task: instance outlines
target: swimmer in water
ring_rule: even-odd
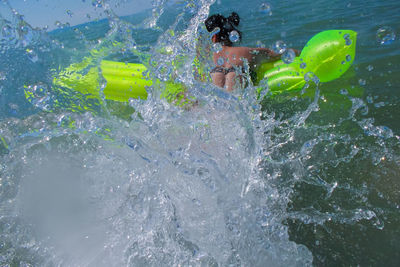
[[[272,62],[280,59],[282,55],[272,51],[271,49],[265,48],[234,47],[230,37],[232,36],[240,41],[242,36],[242,34],[237,28],[240,22],[240,18],[238,14],[232,11],[232,14],[227,18],[220,14],[215,14],[207,18],[205,25],[208,32],[216,32],[212,37],[212,43],[220,43],[223,48],[219,51],[213,53],[213,60],[216,67],[211,70],[210,74],[214,84],[229,91],[233,91],[236,87],[243,87],[244,80],[241,75],[244,71],[244,63],[246,60],[250,68],[250,74],[255,73],[255,69],[260,63],[268,61]],[[297,50],[293,49],[297,56],[301,53]],[[239,81],[240,85],[236,85],[236,81]]]

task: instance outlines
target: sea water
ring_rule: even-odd
[[[1,1],[0,13],[0,265],[5,266],[292,266],[372,265],[395,266],[400,262],[400,200],[400,138],[399,109],[400,98],[399,38],[400,4],[396,1],[251,1],[154,1],[151,9],[118,17],[117,7],[133,1],[97,1],[84,1],[96,13],[89,23],[72,27],[67,21],[56,21],[48,28],[36,28],[15,8],[21,4],[13,1]],[[202,71],[207,74],[212,67],[210,35],[202,24],[209,14],[220,12],[227,16],[233,11],[240,13],[243,46],[302,48],[313,35],[326,29],[351,29],[358,32],[357,51],[354,64],[346,74],[336,81],[319,85],[317,77],[307,77],[308,84],[296,94],[269,95],[267,80],[230,94],[214,86],[207,75],[201,75],[192,64],[195,57],[200,58]],[[57,85],[53,79],[70,64],[81,62],[84,57],[93,58],[92,68],[104,59],[145,64],[149,70],[149,79],[162,81],[148,88],[148,100],[132,99],[127,104],[104,100],[105,79],[99,81],[100,98],[93,98],[68,86]],[[160,97],[164,81],[171,80],[186,85],[188,97],[197,99],[191,106],[183,108]],[[80,13],[72,5],[64,11],[72,18]],[[39,0],[35,3],[38,11],[46,5]],[[260,86],[263,90],[261,100],[256,91]]]

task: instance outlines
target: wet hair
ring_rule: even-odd
[[[219,28],[219,32],[217,33],[216,34],[219,42],[223,43],[223,45],[230,46],[232,46],[232,42],[229,37],[231,32],[233,31],[237,31],[239,35],[239,40],[241,40],[242,35],[240,31],[236,28],[239,24],[240,23],[240,19],[239,15],[235,12],[231,12],[233,13],[227,18],[220,14],[215,14],[211,16],[206,19],[205,24],[206,27],[208,32],[211,32],[217,28]]]

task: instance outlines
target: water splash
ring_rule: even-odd
[[[2,170],[2,177],[7,177],[0,188],[6,192],[14,192],[3,199],[1,212],[7,215],[0,220],[2,225],[13,225],[16,231],[8,230],[2,234],[2,239],[16,247],[24,246],[44,264],[109,265],[121,264],[142,265],[165,265],[188,264],[223,265],[232,264],[262,266],[267,262],[278,262],[283,265],[310,264],[311,256],[305,248],[288,240],[287,227],[281,224],[287,199],[278,197],[276,190],[265,182],[260,173],[262,155],[264,122],[259,119],[260,110],[255,93],[251,91],[242,96],[229,94],[207,84],[199,84],[193,77],[192,63],[197,51],[196,42],[201,24],[207,16],[212,1],[202,1],[200,5],[185,9],[173,26],[159,37],[158,43],[151,51],[148,67],[152,76],[162,81],[173,79],[186,85],[189,93],[196,97],[197,103],[189,112],[159,99],[160,88],[150,87],[148,100],[131,100],[127,120],[111,115],[112,105],[103,107],[108,111],[101,116],[86,111],[89,99],[65,86],[56,90],[53,84],[46,82],[29,83],[24,90],[31,104],[40,109],[39,113],[24,118],[4,122],[8,130],[0,133],[8,148],[8,154],[3,155],[6,168]],[[109,17],[109,31],[95,46],[87,65],[81,72],[86,75],[105,56],[119,51],[122,46],[128,45],[128,50],[139,55],[136,42],[128,32],[135,31],[135,27],[117,17],[104,2],[94,1],[96,8],[105,8]],[[66,103],[75,107],[85,103],[81,108],[71,111],[58,103],[63,99],[76,99]],[[8,209],[14,209],[18,221],[9,216]],[[5,262],[21,256],[13,253]],[[17,236],[27,237],[29,241],[18,241]],[[189,26],[183,30],[178,30],[182,22]],[[115,39],[124,45],[115,45]],[[14,165],[12,158],[19,159]]]

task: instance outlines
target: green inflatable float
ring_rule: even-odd
[[[257,70],[257,77],[256,84],[263,80],[267,82],[269,91],[272,95],[290,91],[301,90],[310,77],[317,77],[320,82],[328,82],[337,79],[346,72],[354,61],[356,44],[356,32],[349,30],[327,30],[316,35],[307,42],[299,57],[296,57],[292,63],[286,64],[280,60],[272,63],[268,62],[261,65]],[[85,58],[82,62],[73,64],[54,77],[54,85],[71,88],[93,98],[100,98],[100,84],[105,84],[103,92],[105,99],[123,102],[127,102],[131,98],[140,98],[145,99],[147,96],[146,87],[153,85],[153,81],[146,77],[146,68],[143,64],[117,62],[102,60],[99,67],[91,67],[82,74],[82,70],[94,64],[92,58]],[[163,97],[170,98],[183,96],[184,86],[173,82],[166,82]]]

